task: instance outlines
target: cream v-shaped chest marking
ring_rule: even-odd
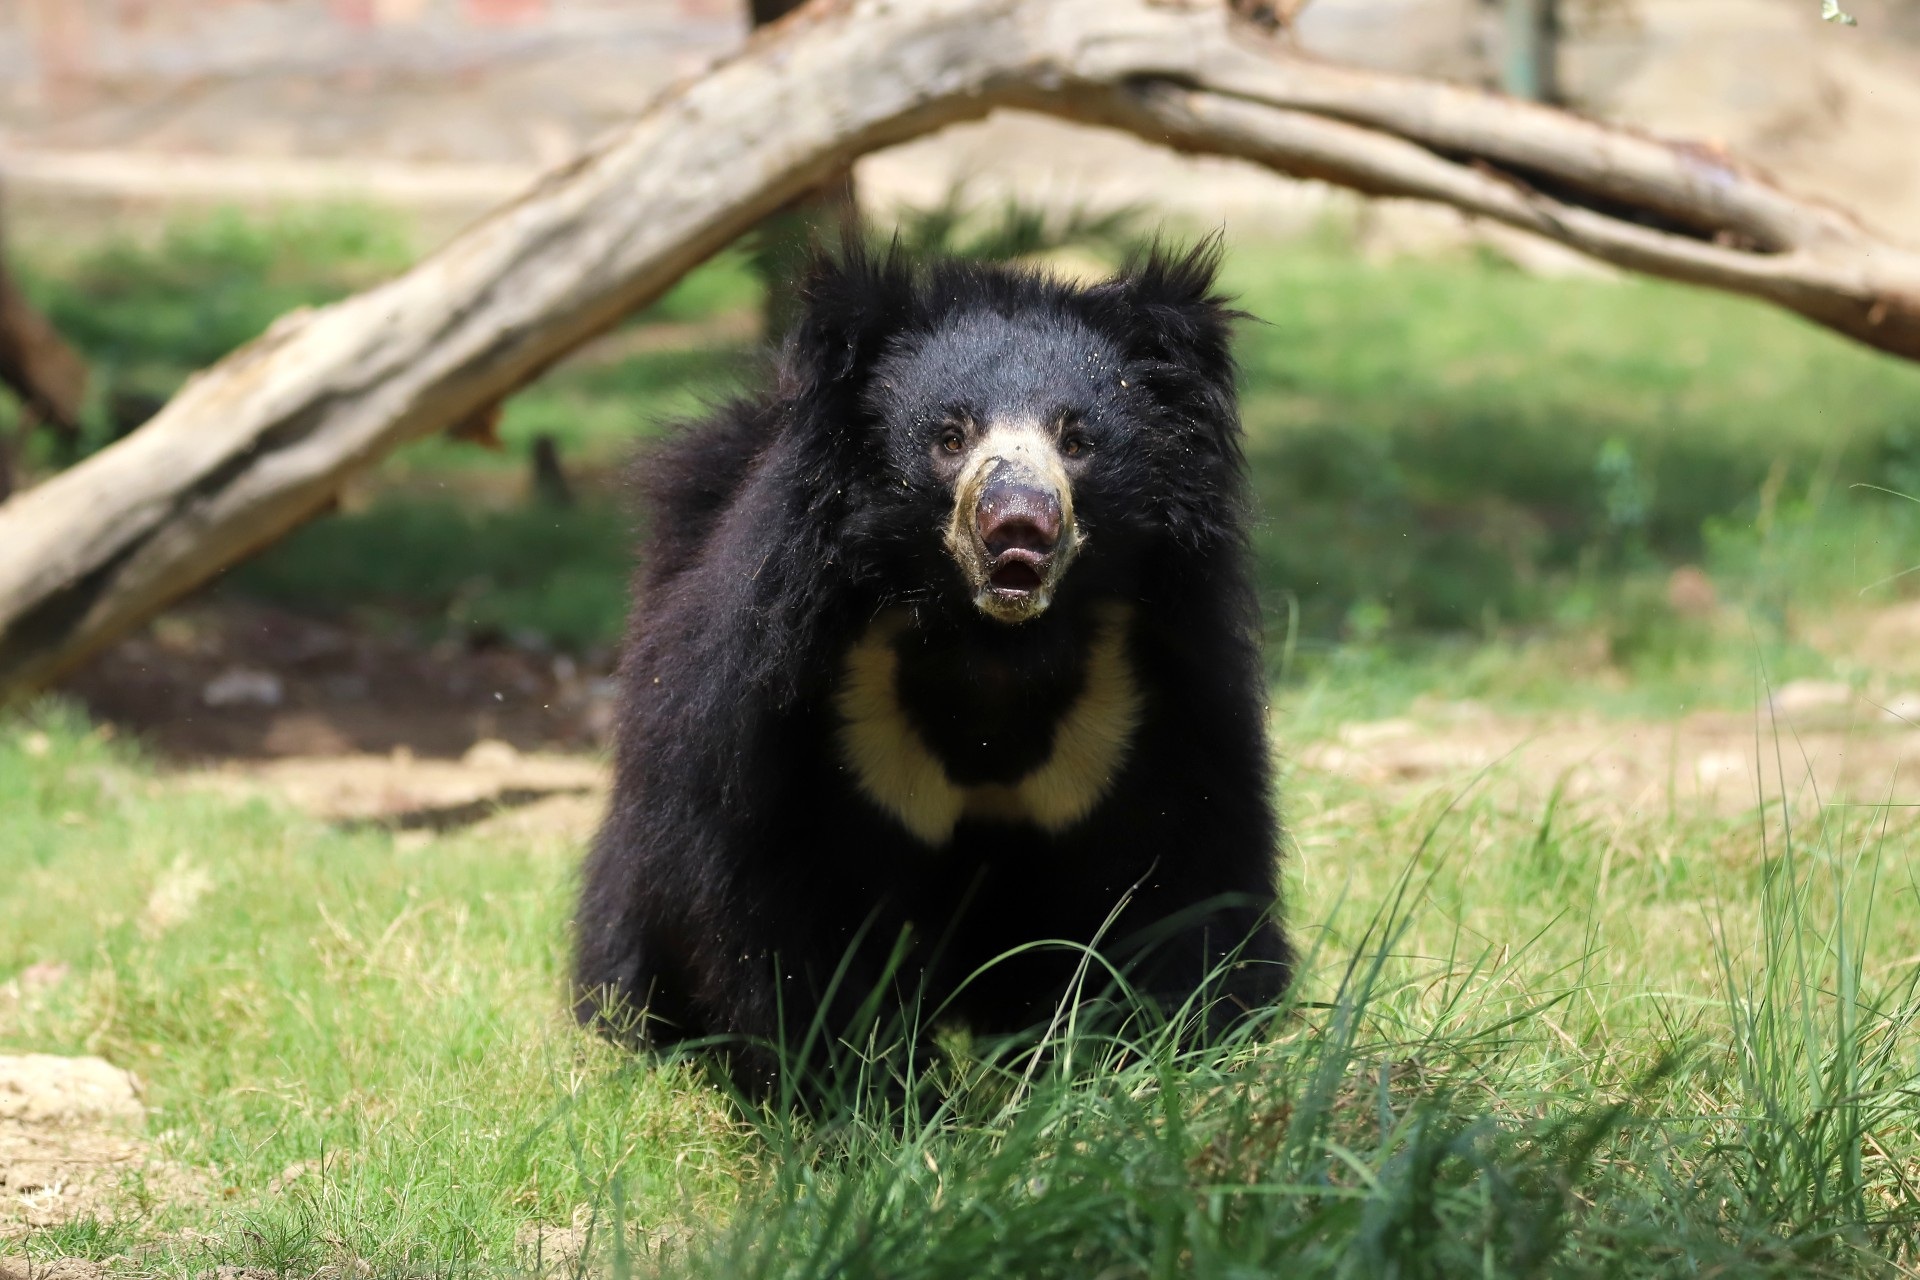
[[[893,642],[907,623],[903,612],[882,614],[848,653],[835,703],[841,718],[839,741],[842,759],[864,794],[920,840],[935,847],[947,844],[962,817],[1031,824],[1056,835],[1083,820],[1110,791],[1125,761],[1141,719],[1143,700],[1126,651],[1127,607],[1115,604],[1103,609],[1088,653],[1084,687],[1053,728],[1053,746],[1045,762],[1011,784],[957,785],[907,717],[898,693],[899,658]]]

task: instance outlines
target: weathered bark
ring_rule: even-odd
[[[760,35],[737,58],[663,96],[644,116],[396,280],[322,310],[285,316],[267,335],[197,377],[145,428],[0,508],[0,691],[46,681],[212,575],[326,507],[343,483],[403,442],[471,418],[673,283],[684,272],[863,153],[1002,106],[1017,106],[1125,129],[1183,150],[1236,156],[1372,194],[1419,197],[1543,235],[1620,266],[1766,299],[1885,351],[1920,360],[1920,255],[1877,239],[1841,212],[1790,195],[1712,150],[1671,144],[1470,89],[1319,64],[1288,52],[1218,6],[1182,7],[1167,0],[820,0]]]

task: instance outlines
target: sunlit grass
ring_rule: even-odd
[[[67,963],[72,976],[31,1001],[0,1001],[0,1047],[103,1054],[142,1075],[166,1155],[208,1174],[209,1193],[91,1229],[72,1226],[27,1242],[36,1255],[125,1256],[127,1269],[171,1271],[231,1263],[298,1273],[356,1258],[385,1274],[525,1270],[529,1245],[592,1224],[596,1269],[756,1275],[1427,1274],[1879,1274],[1877,1258],[1912,1255],[1920,1127],[1913,984],[1920,933],[1910,822],[1855,809],[1789,835],[1778,812],[1618,816],[1565,803],[1551,819],[1477,789],[1397,798],[1302,775],[1293,781],[1289,916],[1307,959],[1292,1007],[1232,1051],[1197,1054],[1144,1030],[1126,1042],[1076,1041],[1073,1072],[961,1061],[937,1068],[956,1087],[938,1114],[887,1118],[884,1093],[838,1124],[739,1109],[694,1069],[634,1060],[573,1030],[563,1012],[563,952],[575,851],[563,842],[456,833],[426,843],[330,829],[273,806],[186,793],[70,715],[48,708],[0,727],[0,981],[34,963]],[[184,917],[152,905],[184,874],[202,885]]]

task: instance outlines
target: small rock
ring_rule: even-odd
[[[1892,723],[1920,727],[1920,693],[1904,692],[1891,697],[1881,707],[1884,717]]]
[[[1798,679],[1790,682],[1774,691],[1768,701],[1775,712],[1790,715],[1844,706],[1851,702],[1854,696],[1852,688],[1843,682],[1811,679]]]
[[[1343,745],[1354,748],[1365,748],[1379,743],[1412,737],[1419,733],[1419,724],[1409,719],[1395,718],[1379,721],[1350,723],[1342,726],[1338,732],[1338,739]]]
[[[462,756],[461,762],[464,767],[476,769],[511,769],[520,762],[520,753],[510,744],[497,739],[481,739],[473,744]]]
[[[1695,761],[1694,772],[1697,781],[1704,786],[1711,788],[1726,780],[1753,776],[1753,769],[1748,757],[1739,753],[1727,751],[1717,751],[1704,753]]]
[[[274,673],[233,666],[208,682],[202,690],[202,701],[211,708],[256,707],[272,708],[279,706],[284,698],[284,683]]]
[[[30,1124],[51,1124],[109,1119],[137,1120],[144,1116],[132,1075],[96,1057],[69,1058],[42,1054],[0,1057],[0,1118]]]
[[[322,686],[327,697],[335,702],[356,702],[365,700],[369,696],[370,684],[366,676],[348,673],[329,676],[322,681]]]

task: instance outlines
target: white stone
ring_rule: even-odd
[[[274,673],[233,666],[208,682],[203,688],[202,699],[205,705],[214,708],[247,707],[278,707],[284,699],[284,687],[280,678]]]
[[[511,769],[520,762],[520,753],[509,743],[496,739],[481,739],[473,744],[461,757],[462,766],[473,769]]]
[[[42,1054],[0,1056],[0,1120],[43,1125],[116,1119],[137,1120],[144,1116],[133,1076],[97,1057],[64,1057]]]
[[[1854,697],[1853,689],[1843,682],[1827,680],[1799,679],[1790,682],[1773,691],[1769,701],[1774,712],[1790,715],[1848,705]]]

